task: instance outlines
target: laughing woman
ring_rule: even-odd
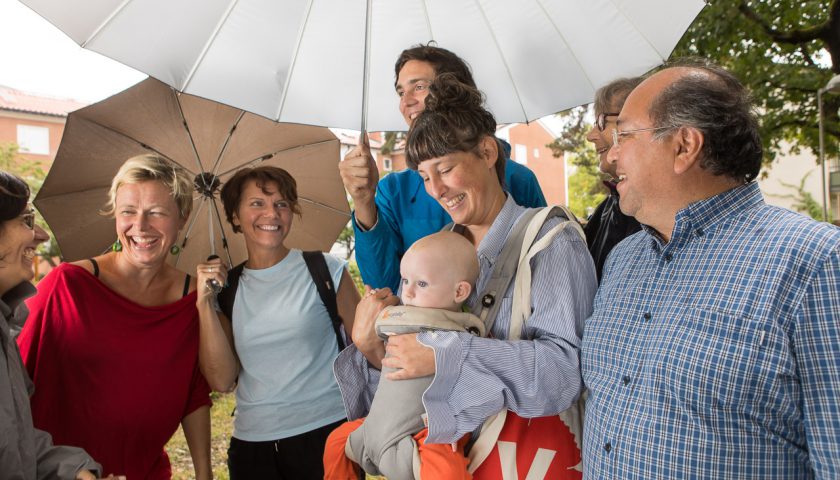
[[[35,425],[51,433],[56,441],[82,446],[103,464],[105,471],[124,474],[130,479],[170,479],[172,470],[164,446],[182,424],[194,465],[196,479],[211,479],[210,462],[209,388],[198,367],[198,323],[194,280],[165,263],[171,253],[177,253],[175,243],[192,207],[192,186],[187,172],[155,155],[143,155],[126,160],[113,180],[105,213],[115,217],[117,240],[113,252],[55,268],[39,285],[38,294],[29,303],[31,315],[19,338],[21,353],[37,388],[31,402]]]
[[[36,292],[30,281],[34,275],[32,270],[35,248],[49,238],[45,232],[34,223],[34,214],[28,204],[29,188],[22,180],[6,172],[0,171],[0,314],[0,338],[3,354],[0,358],[0,384],[0,452],[0,477],[27,480],[46,478],[90,480],[97,477],[89,470],[99,471],[99,466],[82,450],[77,448],[53,446],[49,434],[33,427],[27,390],[28,382],[12,333],[20,327],[18,320],[25,320],[26,316],[23,300]]]

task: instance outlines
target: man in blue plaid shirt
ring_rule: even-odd
[[[585,324],[581,366],[589,393],[584,436],[584,477],[592,479],[785,479],[840,478],[840,229],[764,203],[755,180],[762,161],[762,146],[747,92],[735,77],[716,66],[696,64],[668,68],[648,78],[631,93],[618,118],[608,159],[616,163],[621,212],[639,219],[644,229],[619,244],[608,257],[592,315]]]

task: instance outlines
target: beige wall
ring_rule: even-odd
[[[0,142],[5,143],[13,142],[17,144],[17,125],[28,125],[40,127],[45,127],[49,129],[49,142],[50,151],[49,155],[27,154],[21,154],[24,158],[41,162],[44,168],[51,166],[56,154],[63,134],[66,118],[32,114],[0,110]]]

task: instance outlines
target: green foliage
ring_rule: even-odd
[[[14,143],[0,143],[0,169],[10,172],[20,177],[29,185],[32,199],[36,196],[43,184],[46,177],[46,173],[39,162],[28,159],[20,155],[19,146]],[[61,256],[53,234],[40,213],[36,211],[36,222],[51,236],[48,241],[38,247],[38,254],[52,266],[56,266],[53,258]]]
[[[785,187],[795,191],[795,193],[784,195],[777,195],[778,197],[794,199],[793,208],[798,212],[803,213],[818,221],[823,221],[823,213],[822,204],[815,200],[811,194],[805,187],[805,182],[812,172],[808,172],[801,180],[798,186],[781,181],[779,183]]]
[[[349,261],[347,268],[350,275],[360,295],[364,295],[364,283],[363,283],[358,265],[356,261]]]
[[[835,75],[840,74],[840,0],[708,0],[707,5],[683,37],[671,57],[696,56],[717,62],[736,74],[750,89],[757,107],[766,154],[765,159],[768,165],[783,148],[782,142],[791,142],[794,154],[801,148],[808,148],[818,155],[818,117],[817,92]],[[824,97],[827,158],[837,157],[840,140],[840,122],[838,118],[840,95],[827,93]]]
[[[343,246],[346,252],[345,259],[349,259],[351,257],[355,247],[355,239],[352,225],[349,221],[348,224],[342,229],[336,242],[337,243]]]
[[[586,140],[585,136],[592,125],[585,121],[588,111],[588,107],[577,107],[557,115],[564,121],[564,127],[560,136],[547,146],[552,150],[554,156],[558,157],[565,152],[569,157],[574,172],[569,176],[568,186],[569,190],[569,207],[575,215],[582,219],[587,218],[589,213],[606,197],[606,190],[601,181],[601,175],[598,168],[599,158],[592,144]]]

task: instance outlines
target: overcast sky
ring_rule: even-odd
[[[84,50],[51,24],[17,0],[0,0],[0,84],[29,92],[60,97],[66,97],[88,102],[99,101],[132,85],[147,77],[139,72],[94,52]]]

